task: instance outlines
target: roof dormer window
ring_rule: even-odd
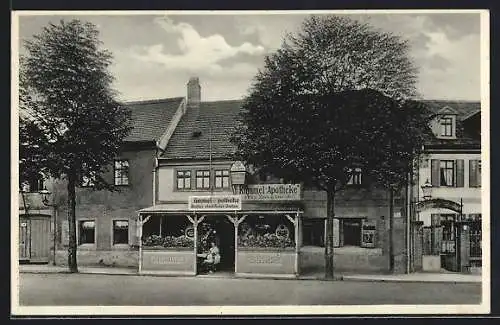
[[[445,137],[453,137],[454,132],[453,119],[451,116],[445,116],[447,117],[442,117],[440,120],[440,136]]]

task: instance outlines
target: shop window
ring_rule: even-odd
[[[129,242],[129,224],[128,220],[114,220],[113,223],[113,245],[122,244],[128,244]]]
[[[229,188],[229,170],[215,170],[215,188]]]
[[[453,118],[449,117],[444,117],[440,119],[440,135],[444,137],[452,137],[453,135]]]
[[[196,171],[196,188],[199,189],[209,189],[210,187],[210,171],[206,170],[198,170],[200,171]]]
[[[295,247],[295,241],[294,226],[285,216],[277,215],[248,215],[240,225],[238,231],[238,243],[239,247],[255,247],[264,248],[268,247],[279,248],[291,248]]]
[[[341,223],[342,224],[341,229],[342,227],[343,239],[343,246],[361,246],[361,219],[343,219]]]
[[[189,171],[177,171],[177,189],[179,190],[183,190],[190,189],[191,187],[191,172]]]
[[[95,244],[95,221],[93,220],[87,220],[83,221],[79,221],[79,245],[88,244]]]
[[[117,185],[129,185],[129,164],[128,160],[115,160],[114,165],[114,184]]]
[[[354,168],[353,170],[351,169],[348,170],[348,173],[350,173],[349,180],[348,178],[347,184],[350,185],[361,185],[362,183],[362,172],[361,168]]]

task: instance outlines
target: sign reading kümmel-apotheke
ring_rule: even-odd
[[[300,184],[253,184],[240,189],[240,193],[243,201],[297,201],[301,199],[301,188]]]
[[[189,210],[204,211],[213,211],[236,210],[241,210],[242,206],[241,201],[242,203],[241,196],[235,195],[223,195],[219,196],[189,196],[188,207]]]

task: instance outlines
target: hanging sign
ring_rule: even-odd
[[[237,210],[241,210],[242,206],[241,201],[241,197],[236,195],[223,195],[219,196],[189,196],[188,207],[189,210],[204,211],[214,211]]]
[[[249,185],[243,188],[240,188],[240,193],[243,201],[296,201],[301,200],[301,188],[300,184],[256,184],[252,185]]]

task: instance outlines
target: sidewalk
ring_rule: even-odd
[[[482,279],[480,274],[441,273],[440,273],[414,273],[410,274],[400,274],[396,275],[386,274],[339,274],[334,277],[338,280],[345,281],[361,281],[384,282],[408,282],[465,283],[481,283]],[[132,268],[95,267],[86,267],[82,266],[78,268],[80,274],[95,274],[118,275],[138,275],[137,270]],[[37,273],[41,274],[56,273],[68,273],[68,268],[64,266],[40,265],[25,264],[19,266],[19,273]],[[324,274],[315,274],[299,276],[298,280],[324,280]],[[263,279],[261,276],[255,278]],[[226,278],[232,275],[225,275]]]

